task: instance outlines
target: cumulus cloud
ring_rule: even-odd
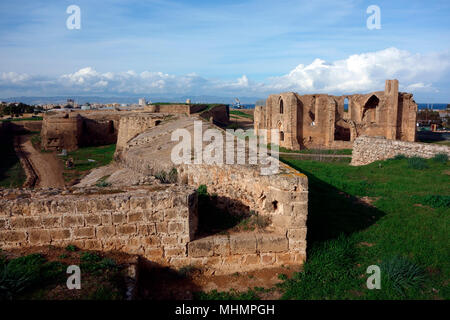
[[[401,86],[401,90],[409,91],[438,92],[434,85],[442,78],[448,80],[450,68],[450,52],[423,54],[415,54],[394,48],[379,51],[352,55],[345,59],[329,62],[318,58],[306,65],[300,64],[290,72],[282,76],[269,78],[264,81],[253,81],[244,75],[234,80],[207,79],[195,73],[183,75],[176,75],[154,71],[146,71],[139,73],[132,70],[121,72],[100,72],[91,67],[83,68],[73,73],[66,74],[53,78],[8,72],[0,73],[0,95],[3,89],[16,88],[18,92],[25,89],[29,92],[35,90],[47,94],[143,94],[147,95],[156,94],[224,95],[257,95],[261,96],[282,91],[292,91],[303,93],[323,92],[337,94],[383,90],[385,79],[399,79]]]
[[[289,73],[283,76],[271,79],[271,85],[274,89],[304,92],[345,92],[349,93],[382,90],[386,79],[398,78],[403,88],[418,89],[430,89],[434,81],[449,73],[450,65],[450,56],[449,52],[436,54],[414,54],[394,48],[389,48],[381,51],[351,55],[347,59],[334,61],[330,63],[320,59],[316,59],[309,65],[300,64]]]

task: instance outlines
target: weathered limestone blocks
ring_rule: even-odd
[[[104,250],[115,250],[138,254],[155,261],[166,263],[174,256],[186,256],[186,244],[193,239],[197,226],[197,196],[193,188],[172,186],[171,189],[154,191],[145,189],[131,190],[121,193],[83,195],[63,194],[51,192],[38,195],[29,191],[8,197],[2,196],[0,203],[0,247],[4,249],[31,246],[53,245],[62,246],[73,244],[83,249]]]
[[[435,155],[440,153],[447,154],[450,158],[450,147],[437,145],[413,142],[409,142],[394,140],[390,140],[380,137],[374,137],[362,136],[357,138],[354,142],[351,165],[357,166],[371,163],[375,161],[388,159],[400,154],[410,157],[415,156],[426,158],[431,158]]]
[[[149,114],[143,113],[139,113],[137,114],[133,114],[121,117],[119,123],[118,137],[117,138],[116,153],[120,152],[124,148],[130,140],[146,130],[155,126],[164,119],[162,115]]]

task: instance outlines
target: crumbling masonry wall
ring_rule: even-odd
[[[450,147],[423,143],[399,141],[386,139],[379,137],[373,137],[363,136],[358,138],[354,141],[351,165],[357,166],[371,163],[375,161],[389,159],[401,154],[410,157],[414,156],[426,158],[431,158],[440,153],[447,154],[450,158]]]
[[[354,140],[361,135],[376,136],[382,136],[392,140],[415,141],[416,133],[416,120],[417,106],[410,93],[403,93],[398,91],[398,80],[386,80],[385,90],[366,94],[356,94],[340,96],[321,94],[300,95],[292,92],[270,95],[267,100],[265,107],[259,106],[255,107],[254,126],[257,133],[262,129],[275,129],[280,131],[280,146],[296,150],[306,148],[351,148]],[[349,108],[345,111],[345,102],[347,98]]]
[[[3,194],[0,203],[0,247],[4,249],[46,245],[63,246],[73,244],[82,249],[111,251],[112,250],[141,255],[151,260],[166,263],[172,258],[185,255],[187,243],[193,238],[197,225],[197,197],[194,189],[175,187],[169,192],[165,190],[140,190],[117,194],[69,195],[56,194],[51,192],[36,195],[30,192],[16,191],[21,193],[17,195]]]
[[[249,270],[271,266],[292,265],[302,265],[306,258],[306,238],[307,230],[306,225],[308,210],[308,183],[306,177],[287,166],[282,166],[279,174],[267,176],[260,175],[259,167],[232,165],[183,165],[179,170],[181,179],[196,187],[203,184],[207,186],[208,192],[218,194],[222,200],[224,206],[232,211],[237,199],[240,203],[235,208],[242,211],[241,203],[259,214],[269,217],[271,222],[269,229],[265,232],[257,233],[238,233],[227,235],[214,235],[193,241],[188,244],[188,259],[181,259],[176,263],[181,264],[207,265],[224,272]]]

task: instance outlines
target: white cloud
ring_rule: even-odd
[[[231,96],[235,95],[258,96],[263,97],[271,93],[286,91],[293,91],[301,93],[321,92],[335,94],[378,91],[384,89],[384,80],[396,78],[400,81],[401,90],[416,92],[437,92],[436,84],[441,79],[448,80],[450,68],[450,52],[423,54],[415,54],[394,48],[379,51],[352,55],[345,59],[328,62],[318,58],[307,65],[301,64],[285,75],[271,78],[261,82],[252,81],[245,74],[235,80],[206,79],[195,73],[191,73],[184,75],[176,75],[152,71],[145,71],[138,73],[132,70],[121,72],[108,72],[102,73],[91,67],[85,67],[73,73],[65,74],[55,78],[33,76],[11,72],[0,73],[0,94],[16,89],[19,94],[25,87],[27,93],[35,91],[45,95],[56,94],[66,95],[75,94],[165,94],[216,95]]]
[[[316,59],[310,64],[306,66],[300,64],[287,75],[271,79],[271,84],[274,89],[304,92],[349,92],[367,92],[384,89],[384,80],[398,78],[403,88],[418,89],[430,88],[432,82],[449,73],[450,65],[450,56],[449,52],[438,54],[414,54],[394,48],[389,48],[384,50],[350,56],[344,60],[339,60],[329,63],[320,59]],[[431,82],[425,86],[423,81]]]

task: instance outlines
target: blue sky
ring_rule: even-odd
[[[413,92],[418,102],[450,102],[450,1],[297,1],[99,1],[17,1],[0,3],[0,97],[28,95],[80,95],[142,94],[150,97],[154,94],[207,94],[223,96],[255,96],[264,97],[268,94],[283,91],[296,91],[301,93],[324,92],[336,94],[382,90],[385,78],[399,78],[402,90]],[[73,3],[81,8],[81,30],[66,29],[66,8]],[[378,5],[381,10],[381,30],[369,30],[366,26],[367,15],[366,10],[369,5]]]

